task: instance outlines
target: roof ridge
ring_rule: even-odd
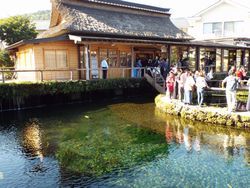
[[[153,12],[157,13],[166,14],[170,15],[169,10],[171,9],[167,8],[164,8],[153,6],[136,3],[131,2],[123,0],[79,0],[77,1],[83,2],[96,3],[106,5],[116,6],[121,7],[127,8],[140,10],[145,11]],[[75,0],[58,0],[56,1],[67,3],[67,2],[69,3]]]

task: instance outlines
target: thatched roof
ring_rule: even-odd
[[[166,9],[132,3],[116,0],[52,0],[53,6],[51,22],[51,28],[47,31],[41,34],[39,37],[52,37],[64,34],[81,34],[98,35],[134,38],[153,38],[167,40],[186,40],[192,38],[173,25],[169,17],[169,9]]]

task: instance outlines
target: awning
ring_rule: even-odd
[[[95,36],[75,35],[69,35],[69,39],[74,41],[77,44],[83,43],[87,41],[96,42],[100,41],[105,42],[115,42],[137,43],[143,43],[158,44],[173,45],[184,46],[197,47],[212,48],[216,48],[235,49],[250,49],[250,47],[239,46],[235,45],[231,45],[219,43],[203,41],[186,41],[180,42],[160,40],[154,39],[156,40],[150,39],[137,39],[125,38],[109,37]]]

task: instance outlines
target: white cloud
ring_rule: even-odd
[[[9,0],[1,2],[1,5],[0,18],[9,17],[9,16],[18,15],[22,14],[35,12],[39,10],[47,10],[51,8],[50,0]]]

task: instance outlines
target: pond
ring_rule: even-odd
[[[240,130],[212,125],[208,126],[202,123],[193,123],[176,117],[163,115],[156,110],[153,102],[142,100],[133,100],[128,102],[118,102],[113,104],[85,105],[69,105],[18,112],[2,113],[0,117],[0,187],[248,187],[250,183],[250,132],[246,130]]]

